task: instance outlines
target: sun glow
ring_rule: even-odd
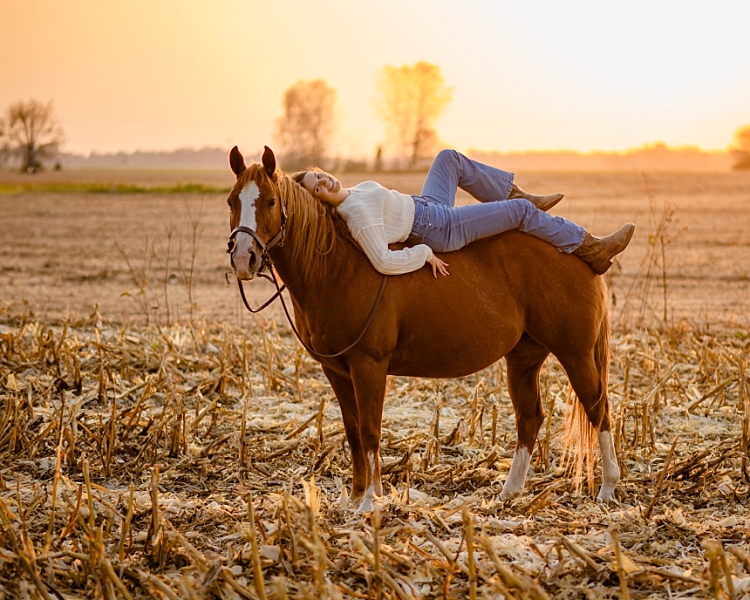
[[[506,151],[532,149],[621,150],[660,140],[672,145],[692,144],[711,149],[725,149],[736,129],[750,121],[750,56],[744,46],[750,5],[726,1],[699,8],[688,3],[635,1],[624,7],[593,2],[494,3],[470,0],[457,11],[449,0],[382,1],[377,7],[343,0],[321,0],[313,12],[301,1],[194,3],[137,1],[123,4],[79,0],[63,3],[42,0],[0,2],[0,111],[18,99],[53,100],[66,133],[66,150],[79,152],[240,145],[256,148],[273,141],[274,121],[280,116],[282,92],[297,80],[321,78],[337,90],[340,117],[336,143],[341,155],[372,157],[384,134],[373,105],[376,73],[388,64],[398,66],[424,60],[439,65],[447,83],[455,89],[454,99],[436,127],[446,146]]]

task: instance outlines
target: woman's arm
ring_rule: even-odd
[[[384,227],[380,225],[375,225],[364,228],[350,229],[353,236],[367,256],[375,269],[381,273],[392,275],[409,273],[423,267],[428,262],[433,263],[434,255],[430,247],[424,244],[420,244],[398,250],[390,250],[388,246]]]

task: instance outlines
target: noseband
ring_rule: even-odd
[[[281,224],[279,231],[265,244],[255,230],[241,225],[233,229],[228,240],[228,252],[233,263],[232,253],[236,244],[236,235],[239,233],[245,233],[251,236],[256,242],[261,249],[261,265],[258,271],[259,275],[265,276],[263,272],[272,264],[270,257],[268,252],[275,247],[283,247],[285,239],[287,218],[286,209],[282,203]]]

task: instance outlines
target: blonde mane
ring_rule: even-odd
[[[318,201],[310,193],[284,173],[279,170],[276,173],[280,201],[287,212],[287,239],[291,240],[292,260],[299,265],[303,272],[310,272],[323,267],[321,258],[333,251],[341,230],[337,223],[341,221],[333,208]],[[246,181],[264,176],[262,164],[252,164],[247,169]]]
[[[322,267],[322,262],[321,258],[333,251],[338,238],[336,223],[338,216],[333,208],[317,200],[306,190],[285,174],[279,172],[277,182],[281,201],[286,205],[288,234],[295,242],[292,250],[294,262],[300,265],[303,272],[310,272],[314,269]]]

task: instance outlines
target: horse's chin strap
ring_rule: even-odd
[[[277,284],[277,291],[265,302],[257,309],[253,309],[249,304],[246,298],[242,281],[238,277],[237,279],[238,285],[243,303],[248,311],[254,314],[259,313],[272,303],[277,297],[281,297],[281,293],[287,288],[283,284],[280,289]],[[265,273],[259,273],[259,276],[276,283],[275,276],[273,278]]]

